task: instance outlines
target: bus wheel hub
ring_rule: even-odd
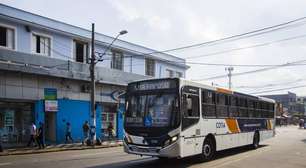
[[[204,146],[204,154],[205,156],[209,156],[211,152],[211,148],[210,145],[206,144]]]

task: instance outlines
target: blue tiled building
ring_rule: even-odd
[[[82,125],[86,120],[90,121],[89,66],[87,59],[91,57],[90,46],[91,31],[28,12],[8,6],[0,4],[0,130],[2,143],[6,146],[21,144],[27,141],[29,129],[31,122],[43,122],[45,126],[45,133],[46,141],[60,143],[64,142],[65,126],[68,121],[72,126],[72,137],[77,141],[82,140]],[[116,130],[116,136],[120,139],[123,135],[124,99],[117,96],[125,91],[127,83],[136,80],[147,78],[176,77],[185,77],[185,73],[189,66],[185,65],[185,60],[172,55],[160,53],[148,55],[143,54],[155,52],[155,50],[125,41],[117,40],[105,57],[104,61],[98,63],[96,69],[96,108],[97,114],[96,121],[97,125],[96,132],[97,136],[102,138],[107,137],[106,129],[109,123],[114,123]],[[96,32],[95,48],[97,52],[103,52],[114,38]],[[52,101],[46,94],[48,90],[54,90]]]

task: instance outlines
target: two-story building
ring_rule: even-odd
[[[60,143],[64,142],[65,128],[67,122],[71,123],[73,140],[80,141],[82,137],[82,124],[86,121],[90,121],[90,77],[88,60],[91,54],[91,31],[65,23],[1,4],[0,5],[0,129],[1,139],[4,145],[11,145],[22,144],[28,140],[31,121],[37,124],[40,122],[44,123],[46,141]],[[116,130],[116,135],[119,139],[123,137],[123,122],[124,100],[118,96],[125,91],[128,82],[141,79],[150,78],[175,77],[185,77],[185,73],[188,68],[183,59],[164,53],[159,53],[149,48],[118,39],[107,52],[102,61],[97,64],[96,69],[96,128],[97,137],[106,137],[108,124],[112,122]],[[95,51],[103,53],[114,38],[95,32]]]

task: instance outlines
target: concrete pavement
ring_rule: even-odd
[[[101,143],[101,145],[90,146],[84,145],[82,143],[62,144],[53,145],[49,145],[42,149],[38,149],[38,147],[30,147],[6,149],[2,152],[0,152],[0,156],[13,155],[35,154],[39,153],[56,152],[71,150],[76,150],[95,149],[104,148],[121,146],[123,145],[122,141],[105,141]]]
[[[261,147],[256,150],[250,150],[246,148],[239,148],[218,152],[216,160],[204,163],[199,163],[193,158],[162,160],[150,157],[141,157],[133,155],[124,154],[122,147],[107,148],[76,151],[68,151],[52,153],[11,156],[4,156],[0,157],[0,168],[4,167],[8,167],[12,168],[17,167],[63,167],[67,168],[72,167],[76,168],[80,167],[95,168],[132,168],[136,167],[157,168],[167,168],[171,167],[180,168],[200,168],[212,167],[221,168],[246,168],[263,168],[267,167],[272,168],[306,168],[306,130],[290,126],[290,127],[277,128],[277,136],[261,143]]]

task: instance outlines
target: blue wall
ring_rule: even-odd
[[[83,135],[82,126],[85,121],[90,121],[90,102],[88,101],[73,100],[63,99],[58,99],[58,112],[56,112],[56,143],[64,143],[65,139],[66,123],[69,122],[72,128],[72,137],[75,142],[79,142],[83,139]],[[35,102],[35,121],[37,125],[40,121],[44,123],[45,122],[44,107],[44,100],[40,100]],[[120,104],[118,111],[117,120],[117,134],[119,139],[123,139],[123,120],[124,116],[123,115],[125,107],[125,104]],[[101,112],[104,108],[100,105],[97,105],[96,112],[96,132],[97,138],[101,138],[101,128],[102,124],[101,117]]]
[[[123,139],[124,133],[123,129],[123,125],[124,115],[123,116],[125,108],[125,104],[120,104],[119,106],[117,118],[117,131],[118,139]]]
[[[90,103],[87,101],[71,100],[63,99],[59,99],[58,102],[58,111],[56,114],[56,142],[59,143],[64,143],[65,139],[66,123],[70,122],[72,129],[72,137],[75,142],[79,142],[82,140],[83,136],[82,126],[83,124],[86,120],[90,122]],[[35,123],[37,124],[40,122],[45,122],[44,109],[44,100],[40,100],[35,102]],[[102,109],[100,105],[98,105],[96,111],[96,131],[97,137],[100,137],[101,135],[100,131],[101,127],[101,116],[100,114]]]
[[[65,138],[66,124],[68,121],[71,125],[72,131],[72,137],[74,141],[79,141],[83,138],[82,131],[82,125],[86,120],[90,122],[90,112],[89,114],[90,109],[89,102],[83,101],[69,100],[61,99],[59,100],[58,101],[58,108],[56,126],[56,138],[58,143],[62,143],[65,142]]]
[[[37,101],[35,102],[35,106],[34,111],[35,109],[34,113],[35,117],[35,123],[38,127],[39,122],[45,123],[44,122],[45,117],[44,112],[44,101],[42,100]]]

